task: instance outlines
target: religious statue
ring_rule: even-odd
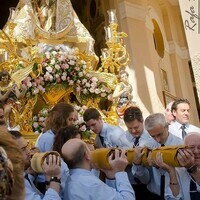
[[[10,74],[6,71],[1,71],[0,74],[0,101],[4,108],[4,114],[6,121],[10,127],[10,125],[11,125],[9,121],[10,117],[10,114],[12,110],[12,108],[19,109],[17,108],[21,105],[20,104],[19,100],[23,98],[25,95],[26,91],[26,87],[22,85],[21,85],[20,89],[17,85],[11,78]]]
[[[37,1],[33,1],[33,5],[34,9],[37,11],[38,18],[40,22],[41,27],[47,31],[55,31],[56,15],[56,0],[35,0]]]
[[[132,87],[130,83],[129,85],[128,78],[128,73],[126,71],[122,70],[119,74],[119,82],[116,87],[113,94],[113,99],[117,101],[116,111],[119,117],[122,117],[124,113],[125,110],[131,105],[133,105],[132,98],[133,100],[132,91]]]

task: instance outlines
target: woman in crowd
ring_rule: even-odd
[[[74,124],[77,119],[77,114],[72,105],[69,104],[65,102],[61,102],[61,103],[56,104],[53,108],[49,113],[46,120],[45,124],[44,133],[41,134],[38,138],[36,142],[36,145],[42,153],[43,152],[49,151],[53,149],[54,138],[55,136],[58,132],[60,128],[67,126],[74,125]]]

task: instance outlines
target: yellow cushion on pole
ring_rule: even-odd
[[[97,149],[93,151],[92,152],[92,161],[94,165],[98,168],[103,169],[111,169],[111,167],[109,163],[108,158],[111,154],[112,153],[114,152],[114,149],[104,148],[99,148],[101,149]]]
[[[60,154],[58,152],[54,151],[50,151],[46,152],[43,152],[35,153],[32,158],[31,161],[31,166],[34,171],[38,173],[43,173],[44,171],[42,167],[42,165],[46,157],[50,156],[48,155],[53,155],[60,156]]]
[[[151,151],[152,153],[151,157],[153,158],[151,159],[155,159],[158,152],[162,153],[162,155],[164,163],[165,163],[171,166],[176,167],[180,167],[180,165],[177,159],[177,154],[179,149],[184,149],[188,147],[185,146],[166,146],[162,147],[155,149]]]
[[[152,150],[146,147],[144,147],[143,151],[143,155],[141,160],[141,165],[146,166],[148,166],[147,158],[149,153],[151,152],[153,154],[151,155],[152,159],[155,159],[156,158],[156,154],[159,152],[161,152],[163,156],[163,161],[167,164],[176,167],[180,167],[180,165],[177,159],[177,154],[179,149],[184,149],[188,147],[184,146],[164,146],[166,147],[162,147]],[[92,151],[92,161],[95,165],[96,167],[104,169],[111,169],[108,158],[115,150],[115,148],[102,148]],[[135,154],[134,148],[129,148],[131,149],[126,149],[126,153],[129,164],[131,164],[134,162]],[[120,151],[122,150],[120,149],[119,149]]]

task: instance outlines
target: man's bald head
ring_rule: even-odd
[[[200,133],[196,132],[190,132],[192,133],[188,133],[184,139],[184,144],[188,146],[189,146],[190,149],[194,155],[194,164],[199,167],[200,167]]]
[[[193,145],[200,145],[200,133],[196,132],[191,132],[187,134],[184,139],[184,144],[186,145],[190,145],[188,146]]]
[[[80,139],[76,138],[68,140],[63,146],[62,149],[62,155],[64,159],[64,160],[70,169],[73,168],[77,168],[83,161],[85,153],[87,149],[87,147],[85,143]]]

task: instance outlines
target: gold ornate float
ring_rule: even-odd
[[[116,76],[122,68],[123,68],[129,63],[129,57],[123,44],[123,38],[127,36],[125,33],[116,31],[118,27],[114,10],[109,11],[110,21],[109,29],[106,29],[107,49],[103,52],[101,57],[102,61],[101,67],[96,72],[96,67],[99,60],[95,53],[93,48],[94,40],[87,30],[79,20],[69,0],[54,0],[52,5],[47,5],[46,1],[23,1],[21,0],[16,8],[11,10],[11,16],[8,21],[3,30],[0,30],[0,48],[1,58],[0,71],[7,71],[10,73],[13,80],[18,86],[25,85],[27,89],[25,97],[19,100],[20,109],[12,108],[12,112],[9,119],[11,124],[19,125],[22,133],[29,137],[36,137],[33,133],[33,115],[37,114],[43,107],[49,108],[61,101],[66,101],[80,106],[85,105],[89,107],[93,106],[100,110],[105,109],[104,117],[111,120],[112,123],[117,121],[117,116],[114,110],[114,105],[105,108],[100,105],[104,102],[112,99],[112,93],[118,81]],[[42,9],[50,8],[47,16],[42,13]],[[76,99],[70,102],[72,94]],[[13,78],[15,73],[19,73],[17,77]],[[68,12],[58,12],[64,9]],[[20,77],[25,77],[22,81]]]

